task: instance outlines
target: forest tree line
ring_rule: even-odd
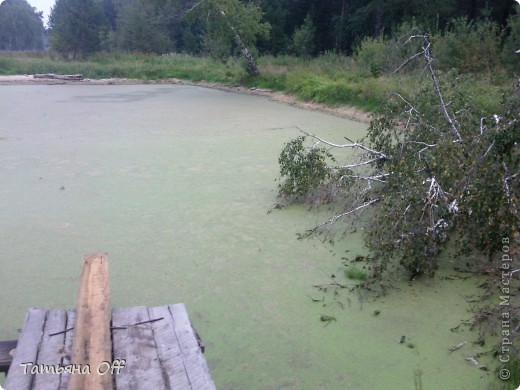
[[[452,0],[229,0],[57,0],[51,12],[47,29],[43,27],[42,16],[24,0],[5,0],[0,6],[0,50],[38,50],[44,48],[45,36],[48,36],[51,50],[65,58],[85,58],[93,52],[114,50],[160,54],[178,52],[223,58],[239,54],[232,28],[255,54],[314,56],[328,52],[353,54],[366,38],[380,39],[394,35],[403,24],[417,25],[434,35],[454,28],[463,17],[468,25],[487,21],[500,40],[505,40],[511,32],[507,22],[515,13],[515,1]]]

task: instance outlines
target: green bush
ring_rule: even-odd
[[[376,39],[369,37],[365,37],[362,41],[355,53],[355,58],[358,64],[363,70],[376,77],[382,74],[386,67],[385,46],[383,39]]]
[[[303,145],[307,137],[301,136],[286,143],[279,157],[280,174],[284,181],[279,186],[279,194],[284,197],[294,197],[299,198],[304,197],[324,183],[330,176],[330,171],[327,167],[327,159],[333,160],[332,156],[326,149],[314,147],[308,149]]]
[[[315,39],[316,29],[311,17],[308,13],[302,26],[295,31],[292,38],[292,51],[297,55],[303,57],[309,57],[314,54],[315,49],[315,45],[314,41]]]
[[[262,74],[256,77],[248,76],[242,65],[242,60],[230,57],[220,60],[177,53],[158,55],[119,51],[94,53],[86,61],[56,61],[49,58],[49,53],[14,53],[4,52],[0,54],[0,74],[13,74],[56,73],[61,74],[80,73],[89,78],[104,78],[115,77],[145,79],[157,79],[176,78],[194,81],[204,81],[222,83],[228,85],[244,84],[249,87],[268,88],[293,94],[300,99],[330,104],[347,104],[371,112],[381,112],[389,93],[395,92],[412,97],[417,94],[415,80],[421,72],[411,72],[408,68],[423,70],[425,64],[424,59],[417,57],[414,64],[410,61],[405,70],[396,75],[392,73],[405,58],[410,58],[414,50],[421,47],[415,39],[405,44],[408,36],[404,36],[384,41],[385,61],[385,71],[376,78],[372,76],[369,69],[357,63],[354,58],[329,52],[314,58],[302,58],[286,55],[274,57],[270,56],[261,57],[258,62]],[[504,68],[498,68],[493,75],[493,81],[486,77],[476,78],[457,75],[458,81],[479,107],[496,112],[500,109],[500,98],[513,82]]]
[[[465,18],[460,18],[452,21],[450,28],[445,34],[434,37],[433,50],[433,54],[436,59],[440,68],[444,70],[454,68],[462,72],[476,73],[485,72],[490,74],[496,70],[501,64],[501,46],[502,32],[499,27],[495,22],[488,20],[484,20],[476,22],[472,22]]]
[[[509,33],[504,43],[503,53],[504,61],[510,71],[516,72],[517,74],[520,73],[520,54],[515,54],[514,52],[520,49],[520,11],[510,16],[508,20],[508,27]]]

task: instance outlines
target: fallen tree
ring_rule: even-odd
[[[279,157],[281,180],[278,193],[285,201],[330,202],[343,205],[341,211],[299,236],[304,237],[323,234],[329,237],[340,230],[347,234],[350,228],[363,227],[370,255],[362,258],[371,274],[366,282],[364,272],[359,279],[368,292],[377,281],[384,288],[386,271],[399,261],[412,279],[423,274],[432,276],[437,268],[439,256],[449,243],[456,251],[455,271],[486,274],[490,277],[481,286],[485,290],[471,307],[474,317],[451,330],[455,331],[462,325],[479,330],[479,338],[474,342],[482,345],[489,333],[501,340],[490,352],[497,358],[497,374],[505,388],[512,388],[520,376],[520,360],[513,341],[518,337],[520,326],[517,291],[519,287],[520,264],[518,260],[519,226],[518,206],[520,158],[520,98],[518,90],[502,101],[503,113],[482,112],[472,101],[472,97],[458,87],[457,79],[464,76],[453,73],[439,74],[434,70],[430,39],[415,29],[406,41],[421,39],[421,50],[402,64],[396,71],[401,71],[412,61],[423,58],[426,77],[418,88],[415,96],[390,95],[384,113],[374,118],[364,139],[357,141],[346,138],[346,144],[334,143],[303,130],[301,136],[287,143]],[[351,288],[337,282],[332,274],[330,285],[316,286],[319,290]],[[473,356],[466,359],[486,370]],[[355,218],[367,210],[363,218]],[[342,221],[349,224],[337,226]]]
[[[457,255],[475,265],[478,255],[469,260],[468,255],[475,252],[487,255],[491,259],[501,248],[503,236],[516,243],[518,239],[518,205],[520,156],[518,143],[520,139],[519,100],[514,94],[503,102],[503,113],[482,113],[472,102],[472,97],[459,90],[456,81],[461,76],[453,73],[439,74],[433,68],[432,46],[428,36],[415,29],[408,37],[407,42],[421,40],[420,52],[403,62],[396,72],[403,71],[410,62],[422,57],[427,78],[423,80],[415,96],[407,97],[397,93],[391,95],[384,113],[372,120],[366,137],[358,141],[348,140],[343,144],[333,143],[301,129],[302,136],[287,143],[279,158],[281,178],[279,195],[287,201],[307,199],[346,200],[344,210],[306,232],[303,237],[315,234],[330,234],[333,225],[371,208],[365,229],[367,246],[371,253],[370,269],[373,277],[377,279],[394,259],[398,259],[412,277],[423,274],[432,275],[436,269],[438,256],[449,240],[454,241],[458,251]],[[346,150],[354,151],[347,160],[337,163]]]
[[[80,81],[84,78],[82,74],[61,75],[58,75],[50,73],[45,73],[47,74],[34,74],[33,77],[39,79],[48,79],[65,80]]]

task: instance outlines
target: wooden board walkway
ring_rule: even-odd
[[[71,376],[69,371],[112,374],[113,388],[127,390],[167,390],[209,390],[216,389],[203,354],[203,347],[197,334],[193,328],[184,305],[180,303],[150,308],[143,306],[127,308],[114,308],[111,312],[111,334],[113,355],[111,361],[101,363],[98,368],[85,365],[73,365],[71,360],[75,328],[75,310],[69,310],[30,308],[26,314],[25,321],[4,386],[5,390],[48,390],[67,389]]]

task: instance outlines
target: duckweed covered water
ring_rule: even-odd
[[[330,273],[340,274],[341,257],[347,253],[364,253],[359,233],[330,247],[317,240],[296,241],[296,234],[327,217],[327,211],[308,213],[306,208],[295,206],[266,213],[276,199],[277,158],[284,143],[299,134],[297,127],[342,141],[342,134],[358,139],[366,129],[364,124],[270,102],[264,98],[186,86],[78,86],[64,85],[56,86],[0,86],[0,264],[1,274],[0,339],[16,339],[28,307],[69,308],[75,306],[83,254],[108,251],[111,261],[112,306],[155,305],[185,302],[195,327],[206,344],[206,357],[218,389],[315,389],[394,390],[483,389],[492,377],[463,359],[482,350],[471,344],[474,334],[449,330],[471,316],[463,295],[476,294],[475,280],[449,281],[440,278],[416,283],[396,282],[397,290],[383,299],[359,301],[356,293],[341,292],[336,305],[330,294],[319,293],[312,285],[330,282]],[[466,347],[450,354],[447,350],[465,340]],[[334,317],[335,321],[319,321],[322,315]],[[327,305],[311,301],[324,298]]]

